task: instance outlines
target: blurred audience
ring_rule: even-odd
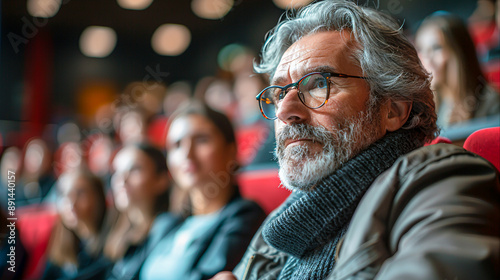
[[[234,119],[235,114],[237,114],[236,101],[234,94],[232,90],[232,86],[231,79],[219,77],[204,77],[198,81],[195,89],[194,96],[197,99],[207,104],[213,108],[227,115],[230,119]]]
[[[494,49],[500,47],[500,33],[499,31],[500,17],[498,13],[499,6],[498,5],[498,1],[494,0],[477,0],[477,4],[476,8],[468,19],[468,23],[471,36],[475,44],[477,52],[482,63],[488,62],[491,58],[489,56],[489,52]]]
[[[192,95],[192,90],[191,85],[187,82],[183,81],[179,81],[173,83],[169,85],[167,93],[163,101],[163,110],[164,114],[167,118],[170,117],[175,110],[178,109],[181,104],[187,101],[189,101]]]
[[[113,154],[115,149],[113,141],[107,134],[101,133],[97,133],[89,136],[86,140],[86,161],[91,172],[92,172],[104,181],[106,186],[109,186],[111,177],[110,171],[110,167]]]
[[[107,213],[103,183],[100,179],[88,170],[80,168],[71,170],[61,175],[57,184],[57,210],[59,214],[59,219],[54,226],[48,249],[48,260],[43,279],[103,279],[107,270],[111,263],[102,257],[104,243],[108,229],[106,223]]]
[[[253,235],[266,215],[258,205],[241,197],[233,175],[239,165],[236,159],[237,148],[232,124],[226,116],[210,108],[205,104],[194,101],[177,110],[170,119],[170,126],[167,138],[168,165],[176,185],[187,192],[188,196],[183,213],[186,218],[181,224],[165,236],[147,258],[140,273],[141,279],[208,279],[221,270],[232,269],[243,254]]]
[[[27,142],[24,149],[23,166],[22,173],[18,175],[20,179],[17,186],[16,193],[17,194],[16,203],[18,206],[41,202],[43,198],[47,195],[55,181],[54,175],[52,171],[52,154],[45,141],[40,138],[34,138]]]
[[[238,109],[238,113],[236,121],[236,126],[244,126],[254,124],[262,121],[260,110],[255,98],[262,88],[266,88],[267,84],[261,74],[241,74],[243,75],[236,76],[234,81],[233,90],[236,98]]]
[[[16,180],[9,180],[16,184],[18,180],[20,174],[22,159],[21,150],[14,146],[4,149],[0,162],[0,203],[1,209],[7,211],[8,197],[9,170],[17,176],[14,176]]]
[[[138,106],[123,106],[118,109],[115,120],[116,128],[119,140],[123,146],[145,142],[147,139],[147,129],[149,122],[146,111],[142,107]]]
[[[237,102],[238,113],[235,120],[236,125],[236,132],[238,147],[238,161],[244,166],[256,164],[273,162],[274,138],[274,129],[271,123],[262,118],[259,106],[255,98],[261,89],[268,85],[261,74],[251,74],[250,72],[241,70],[241,68],[236,68],[240,70],[235,78],[233,89]],[[247,60],[241,59],[240,63]],[[234,59],[239,61],[237,57]]]
[[[478,118],[500,113],[500,96],[488,83],[481,70],[476,54],[476,50],[464,22],[457,16],[444,12],[436,12],[423,21],[416,34],[416,47],[423,65],[432,75],[432,88],[435,93],[438,116],[438,125],[444,128],[454,124],[466,121],[473,118]]]
[[[55,159],[53,165],[56,176],[60,176],[59,175],[74,169],[78,168],[84,163],[83,152],[80,142],[63,142],[56,151],[55,155]]]
[[[123,92],[122,97],[123,101],[130,107],[135,107],[135,105],[138,105],[144,109],[146,119],[151,119],[155,116],[161,113],[162,107],[162,102],[166,94],[167,88],[164,84],[156,82],[132,82],[127,85]]]
[[[109,259],[116,262],[109,274],[107,279],[137,279],[139,270],[144,260],[157,245],[158,241],[178,222],[178,216],[168,212],[169,206],[171,179],[167,169],[166,160],[162,152],[147,144],[136,144],[123,147],[117,154],[113,161],[114,173],[112,177],[112,188],[115,206],[119,213],[118,221],[113,226],[106,243],[105,254]]]

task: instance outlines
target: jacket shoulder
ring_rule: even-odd
[[[446,144],[437,144],[415,150],[399,158],[394,165],[377,178],[364,196],[356,210],[346,235],[332,279],[343,279],[361,273],[366,273],[384,279],[452,279],[457,275],[462,275],[467,279],[489,279],[500,272],[498,268],[499,259],[497,253],[500,240],[500,226],[497,222],[500,218],[500,182],[495,168],[484,159],[459,147]],[[408,271],[418,271],[420,276],[408,275]],[[479,277],[472,277],[471,273],[476,273]]]
[[[403,156],[397,160],[391,169],[397,168],[401,177],[405,177],[412,173],[427,172],[437,169],[444,168],[452,166],[457,167],[464,165],[479,166],[490,169],[494,169],[488,161],[483,158],[460,147],[450,144],[441,143],[439,144],[431,145],[419,148]]]

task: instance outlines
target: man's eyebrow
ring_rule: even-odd
[[[321,65],[323,66],[319,66],[307,69],[306,73],[303,74],[305,75],[308,73],[316,72],[331,73],[337,73],[337,71],[334,67],[326,65]]]
[[[317,66],[309,68],[306,69],[302,71],[301,76],[302,77],[310,73],[314,72],[333,73],[337,73],[335,67],[330,66],[326,65],[320,65],[322,66]],[[280,85],[285,83],[287,79],[286,77],[280,76],[275,79],[274,78],[270,85]],[[295,82],[297,81],[293,81],[291,82]]]
[[[271,85],[277,85],[284,84],[286,80],[286,78],[282,76],[279,77],[275,79],[273,77],[273,79],[270,84]]]

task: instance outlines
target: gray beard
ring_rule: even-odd
[[[322,126],[314,126],[307,124],[294,124],[285,126],[284,129],[277,134],[275,154],[278,160],[279,166],[279,176],[282,183],[286,188],[292,190],[311,191],[318,182],[332,173],[357,154],[371,144],[376,141],[378,133],[377,130],[380,126],[380,116],[370,108],[365,112],[361,112],[358,116],[347,119],[343,119],[341,123],[338,122],[338,128],[334,128],[333,133]],[[290,147],[285,149],[284,142],[288,139],[298,139],[305,138],[313,139],[313,141],[323,143],[323,150],[318,153],[313,153],[310,149],[308,145],[299,145]]]

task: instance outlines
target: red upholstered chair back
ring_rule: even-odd
[[[280,185],[281,183],[279,178],[277,169],[265,169],[267,170],[246,171],[238,175],[238,182],[242,196],[255,201],[262,207],[264,211],[268,214],[276,208],[288,197],[291,192],[287,189]]]
[[[148,127],[147,132],[148,139],[151,144],[159,149],[165,149],[165,141],[168,130],[167,126],[168,122],[168,118],[164,117],[157,117],[150,123]]]
[[[471,134],[466,140],[463,147],[467,150],[472,152],[486,159],[490,162],[500,171],[500,127],[493,127],[479,130]]]
[[[451,140],[447,138],[442,136],[439,136],[437,137],[430,142],[429,143],[425,143],[424,147],[425,146],[432,145],[440,143],[443,143],[452,144],[452,142]]]
[[[18,217],[17,226],[20,235],[20,239],[29,255],[27,263],[23,275],[23,279],[40,279],[44,271],[47,257],[47,251],[52,229],[58,217],[56,209],[50,206],[47,207],[35,205],[30,205],[18,209],[16,213]]]

